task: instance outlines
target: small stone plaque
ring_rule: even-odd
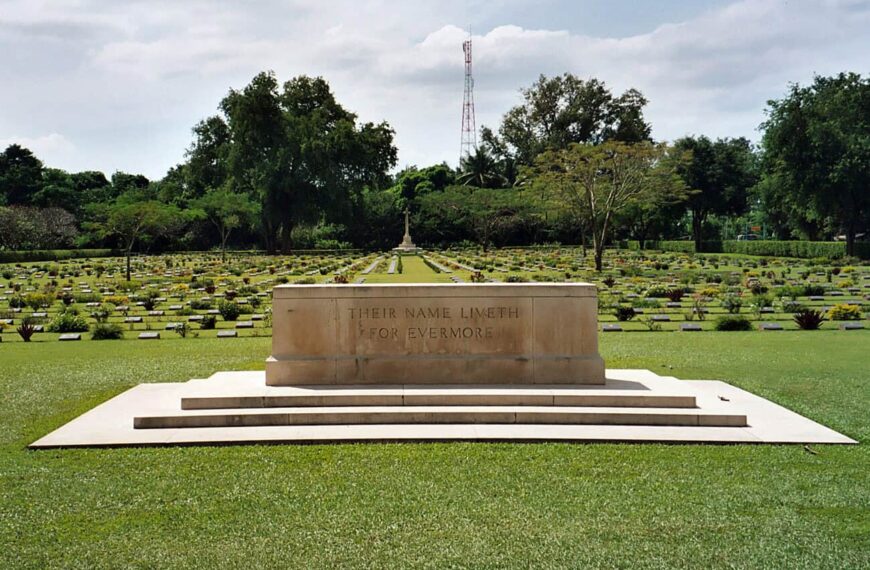
[[[669,315],[652,315],[650,320],[657,322],[667,322],[671,320]]]
[[[162,316],[166,313],[163,312],[165,311],[159,310],[148,311],[148,316]]]
[[[174,330],[180,326],[179,323],[167,323],[165,326],[165,330]]]
[[[760,330],[767,331],[780,331],[784,328],[778,323],[762,323],[759,327]]]
[[[684,332],[697,332],[702,331],[702,327],[700,325],[693,323],[682,323],[680,326],[680,330]]]
[[[841,291],[830,291],[826,294],[829,296],[836,297],[844,296],[844,293]]]
[[[759,312],[763,314],[768,314],[775,313],[775,309],[772,307],[764,307],[760,308]]]
[[[169,310],[178,311],[176,310],[181,310],[183,309],[183,305],[179,305],[175,304],[176,305],[171,305],[169,306]]]
[[[264,320],[264,315],[260,314],[255,314],[251,315],[251,320],[254,321],[260,321]]]
[[[222,330],[217,333],[217,337],[220,338],[226,338],[237,337],[238,335],[237,331],[233,330]]]
[[[202,321],[204,317],[201,315],[194,315],[189,317],[188,321],[191,322],[198,322]]]
[[[859,322],[850,322],[846,323],[840,323],[839,328],[842,330],[859,330],[864,329],[864,325]]]
[[[217,309],[210,309],[206,311],[206,314],[215,315],[219,315],[220,313],[221,312]]]
[[[30,315],[34,318],[45,318],[47,317],[47,313],[45,312],[35,312]]]
[[[63,341],[81,341],[81,333],[65,333],[60,335],[58,340]]]
[[[126,317],[124,320],[124,323],[139,323],[143,322],[143,318],[139,316],[134,316],[130,317]]]
[[[666,308],[681,308],[682,304],[678,302],[668,302],[665,304]]]
[[[811,301],[824,301],[826,297],[817,295],[812,295],[807,298]]]
[[[605,324],[603,325],[602,326],[602,332],[622,332],[623,330],[621,326],[617,324]]]
[[[138,335],[138,340],[149,340],[160,339],[160,332],[143,332]]]
[[[238,329],[249,328],[253,328],[254,325],[252,321],[240,321],[236,323],[235,327]]]
[[[34,330],[35,333],[40,333],[44,332],[44,326],[42,325],[35,325],[33,330]]]

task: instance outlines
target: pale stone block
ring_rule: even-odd
[[[365,384],[380,383],[536,383],[599,384],[604,382],[604,365],[597,348],[597,299],[594,285],[565,282],[561,284],[451,284],[278,286],[273,293],[273,354],[266,364],[268,385],[287,385],[311,383]]]

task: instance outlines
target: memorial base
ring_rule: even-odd
[[[852,444],[857,442],[769,401],[720,381],[684,381],[643,370],[607,370],[605,384],[584,386],[448,385],[399,384],[355,386],[267,386],[264,372],[219,372],[208,379],[177,383],[142,384],[120,394],[33,443],[31,448],[288,443],[321,443],[399,441],[545,441],[586,442],[599,441],[713,443],[813,443]]]

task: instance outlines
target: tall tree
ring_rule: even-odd
[[[260,73],[243,91],[231,91],[220,105],[232,138],[228,154],[228,171],[235,189],[248,192],[257,197],[261,204],[261,220],[267,249],[274,249],[276,235],[280,236],[281,249],[290,249],[292,230],[299,224],[319,221],[323,217],[347,216],[352,204],[351,195],[362,191],[365,186],[384,187],[388,180],[387,172],[395,165],[396,157],[392,129],[385,123],[356,125],[356,116],[339,105],[324,79],[300,76],[285,83],[281,90],[273,73]]]
[[[545,188],[555,202],[567,207],[584,225],[592,239],[595,268],[601,272],[603,265],[603,254],[615,217],[635,203],[660,203],[683,199],[686,193],[685,185],[676,174],[676,166],[682,159],[681,155],[670,152],[668,145],[647,143],[628,144],[610,140],[598,145],[574,144],[563,150],[545,152],[538,156],[529,174],[533,185]]]
[[[738,215],[747,212],[747,199],[750,189],[757,183],[757,166],[756,156],[750,142],[744,138],[710,140],[706,136],[681,138],[674,143],[675,148],[687,155],[688,159],[678,165],[678,173],[688,187],[694,191],[686,202],[692,218],[692,232],[696,251],[702,251],[703,229],[705,223],[710,215]]]
[[[0,204],[17,205],[29,205],[41,186],[43,166],[41,161],[36,158],[31,151],[17,144],[11,144],[0,155]]]
[[[870,79],[854,73],[842,73],[835,77],[816,77],[812,85],[807,87],[793,85],[784,99],[769,101],[768,119],[762,124],[765,182],[772,195],[784,198],[785,204],[797,204],[808,213],[808,218],[817,220],[830,215],[845,235],[847,255],[854,255],[855,234],[870,227],[870,103]]]
[[[250,196],[244,193],[234,192],[225,185],[220,188],[208,191],[201,197],[189,203],[192,209],[201,211],[204,217],[214,225],[219,234],[222,260],[226,261],[226,245],[229,237],[233,230],[249,226],[253,223],[259,213],[259,204],[252,200]]]
[[[643,109],[647,101],[639,91],[631,89],[615,97],[603,82],[593,78],[586,81],[567,72],[563,75],[549,78],[543,75],[529,88],[522,90],[523,103],[510,109],[504,116],[497,135],[487,129],[482,130],[482,140],[494,150],[499,158],[511,157],[522,165],[530,165],[538,154],[547,150],[565,149],[573,143],[598,143],[614,140],[630,143],[650,140],[650,127],[643,117]]]
[[[88,223],[88,228],[104,238],[116,237],[120,240],[126,259],[126,280],[131,281],[131,254],[137,242],[174,232],[184,223],[185,215],[176,206],[163,203],[136,191],[127,191],[110,204],[96,204],[92,206],[92,216],[96,221]]]

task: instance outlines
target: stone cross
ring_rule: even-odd
[[[404,211],[405,217],[405,236],[409,238],[409,209],[406,207]]]

